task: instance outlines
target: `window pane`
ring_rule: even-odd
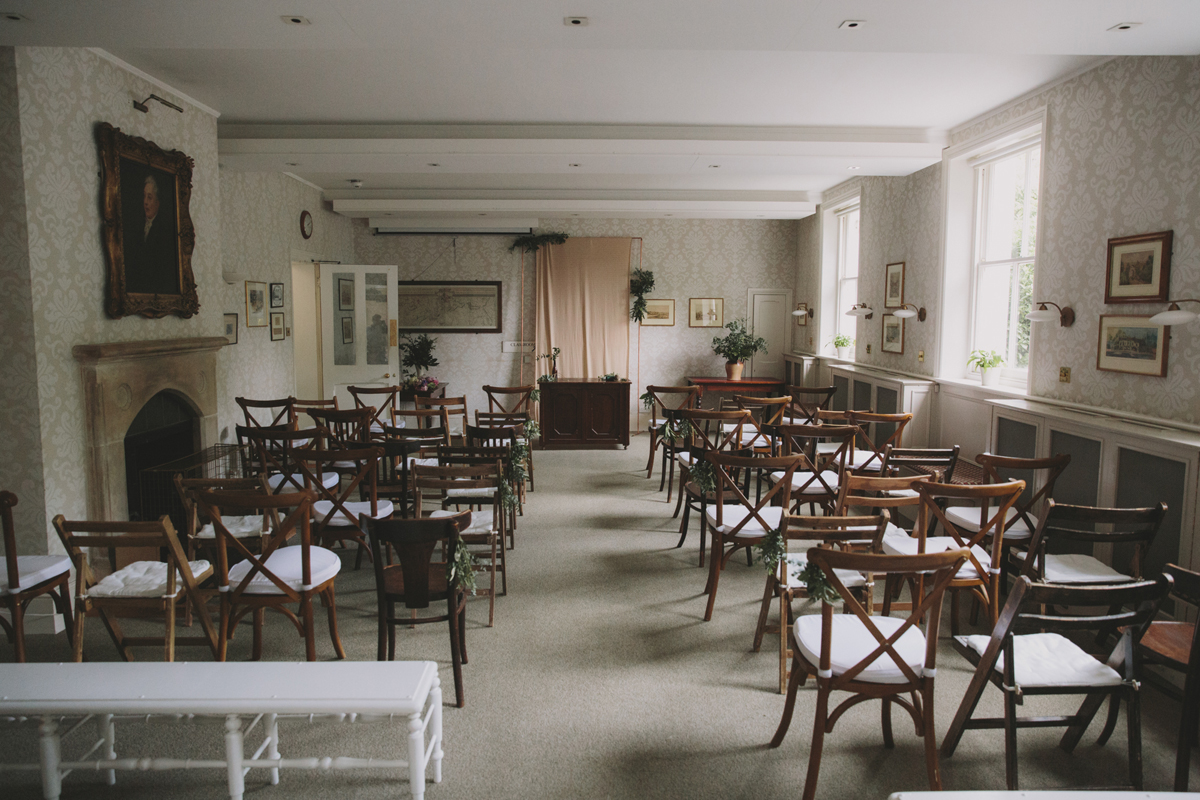
[[[858,276],[859,266],[859,233],[860,211],[856,209],[844,215],[841,219],[844,232],[844,251],[842,256],[843,266],[843,278],[854,278]]]
[[[989,165],[986,204],[985,236],[983,260],[994,261],[1033,255],[1035,247],[1038,162],[1040,151],[1035,150],[1017,154]]]
[[[837,323],[836,327],[838,333],[854,338],[856,337],[857,317],[845,314],[857,301],[858,291],[857,286],[858,278],[852,278],[839,282],[839,297]]]
[[[976,333],[975,342],[976,349],[995,350],[1004,355],[1008,349],[1012,268],[1007,265],[980,269],[978,276],[976,317],[975,326]]]

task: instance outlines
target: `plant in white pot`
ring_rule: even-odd
[[[969,367],[980,373],[982,384],[986,386],[994,386],[998,384],[1000,376],[999,368],[1004,362],[1003,356],[994,350],[975,350],[970,353],[967,363]]]
[[[855,340],[843,334],[836,334],[833,338],[832,343],[836,350],[840,358],[849,358],[851,355],[850,350],[854,345]]]
[[[741,380],[745,360],[752,358],[758,352],[767,352],[766,341],[763,337],[755,337],[747,330],[745,318],[732,321],[724,326],[730,333],[724,337],[713,337],[712,348],[716,354],[725,358],[727,375],[730,380]]]

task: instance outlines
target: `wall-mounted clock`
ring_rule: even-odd
[[[303,210],[300,216],[300,227],[302,235],[305,240],[310,239],[313,233],[313,219],[309,211]]]

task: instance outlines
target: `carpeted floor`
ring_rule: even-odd
[[[639,436],[628,451],[537,451],[536,486],[517,531],[517,547],[509,556],[509,595],[498,600],[495,628],[488,629],[486,599],[471,601],[465,709],[454,709],[447,628],[440,625],[398,631],[398,658],[439,661],[446,694],[444,781],[427,789],[430,800],[470,798],[792,798],[803,789],[814,702],[812,688],[802,689],[790,733],[780,749],[767,749],[784,702],[777,690],[777,640],[768,639],[760,653],[751,652],[753,629],[765,579],[764,569],[736,558],[722,579],[713,621],[703,623],[705,571],[697,568],[698,540],[695,526],[683,549],[675,549],[677,520],[644,471],[646,440]],[[877,702],[849,710],[826,740],[818,798],[885,798],[891,791],[928,789],[921,742],[900,716],[895,716],[896,748],[882,747]],[[1020,732],[1022,789],[1121,784],[1127,775],[1124,723],[1104,748],[1096,747],[1097,721],[1073,756],[1058,750],[1055,730]],[[64,781],[65,798],[214,798],[226,795],[222,771],[119,773],[117,787],[106,787],[100,774],[73,774]],[[408,784],[394,771],[354,773],[284,772],[279,787],[268,786],[263,771],[248,775],[248,798],[374,798],[406,796]],[[401,725],[312,726],[292,722],[282,729],[284,756],[388,756],[404,746]],[[117,743],[163,756],[213,758],[221,755],[220,723],[124,723]],[[338,614],[349,659],[375,658],[375,596],[370,566],[355,573],[351,553],[338,580]],[[1004,789],[1003,732],[968,732],[954,757],[941,762],[946,789]],[[1178,706],[1155,690],[1143,692],[1146,790],[1171,789]],[[937,729],[943,735],[971,676],[966,663],[943,642],[937,681]],[[271,660],[300,660],[304,646],[283,618],[269,617],[265,656]],[[35,731],[0,723],[0,760],[36,760]],[[36,773],[0,773],[0,794],[10,800],[41,797]],[[65,637],[30,637],[31,660],[60,660],[68,656]],[[98,621],[89,623],[86,648],[92,660],[116,660],[117,654]],[[249,658],[250,630],[239,630],[230,659]],[[328,638],[318,637],[318,657],[333,658]],[[998,714],[998,694],[990,690],[983,705]],[[1024,713],[1056,704],[1031,698]]]

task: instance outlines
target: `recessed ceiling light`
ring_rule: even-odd
[[[0,12],[0,18],[1,18],[7,21],[18,22],[26,22],[30,21],[29,18],[22,14],[15,12]]]
[[[478,216],[483,217],[487,216],[486,215],[486,213],[478,213]]]
[[[569,27],[580,27],[587,26],[589,23],[588,17],[580,16],[569,16],[563,18],[563,24]]]
[[[708,168],[713,169],[721,168],[719,167],[722,165],[716,164],[712,164],[708,165]]]
[[[571,216],[573,217],[577,217],[580,215],[576,213],[572,213]]]
[[[573,168],[577,168],[581,167],[581,163],[569,163],[568,166]]]
[[[838,29],[858,29],[864,27],[867,21],[863,20],[853,20],[849,19],[841,22]]]
[[[669,214],[664,214],[665,217],[671,217],[674,215],[667,213]]]
[[[295,167],[300,165],[300,162],[285,162],[285,165],[291,167]]]
[[[299,15],[283,15],[279,18],[285,23],[290,25],[303,26],[311,25],[311,21],[306,17]]]
[[[357,189],[362,188],[364,182],[360,179],[348,179],[348,183],[349,182],[353,188]]]
[[[427,166],[436,168],[441,166],[440,163],[434,162],[428,162]]]
[[[1107,29],[1109,31],[1124,31],[1133,29],[1141,26],[1142,23],[1138,22],[1121,22]]]
[[[847,169],[853,171],[858,170],[861,168],[858,166],[848,166]]]

